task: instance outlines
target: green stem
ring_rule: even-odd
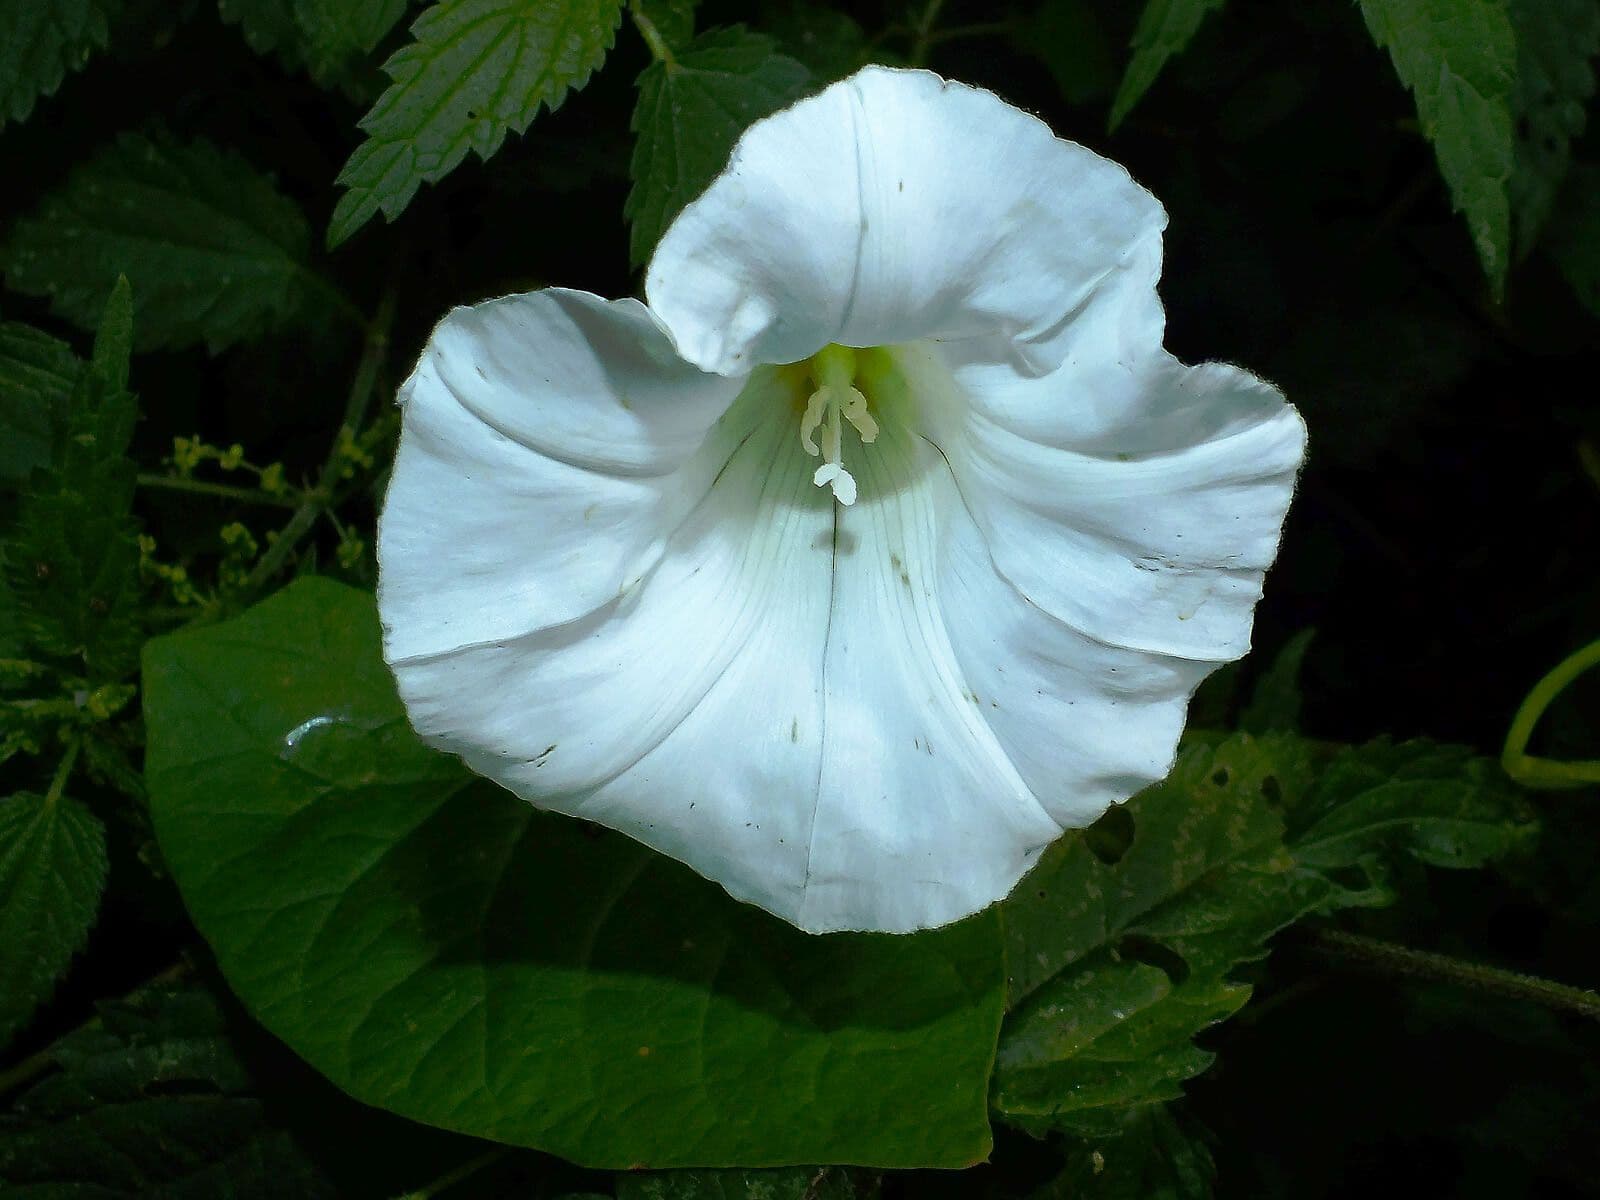
[[[1399,976],[1446,982],[1514,1000],[1526,1001],[1600,1021],[1600,994],[1542,978],[1453,958],[1443,954],[1421,951],[1369,937],[1336,930],[1319,930],[1311,934],[1312,944],[1321,951]]]
[[[45,801],[46,807],[53,807],[61,798],[76,762],[81,746],[82,738],[74,735],[68,742],[66,750],[55,772],[46,795]]]
[[[677,63],[665,39],[653,21],[641,11],[637,3],[630,5],[630,16],[636,28],[647,45],[654,59],[662,63],[670,70],[676,68]]]
[[[386,357],[395,309],[395,294],[392,288],[384,296],[377,313],[368,328],[362,354],[348,394],[343,417],[315,486],[305,494],[305,498],[246,579],[242,587],[246,593],[253,592],[274,577],[315,523],[320,512],[330,503],[345,466],[342,449],[360,430],[372,397],[379,371]]]
[[[500,1146],[466,1162],[420,1188],[404,1194],[399,1200],[429,1200],[503,1158],[512,1152],[512,1147]]]
[[[203,495],[249,503],[290,508],[297,507],[298,502],[293,497],[278,495],[259,489],[247,488],[180,477],[140,472],[136,482],[143,487]]]
[[[1548,707],[1563,690],[1581,674],[1600,663],[1600,640],[1596,640],[1567,657],[1536,684],[1521,704],[1508,731],[1501,758],[1503,768],[1510,777],[1524,786],[1541,789],[1570,789],[1600,783],[1600,760],[1554,760],[1528,755],[1525,751],[1534,729]]]
[[[931,47],[935,39],[934,28],[943,5],[943,0],[928,0],[916,25],[912,45],[907,56],[908,64],[916,68],[925,65]]]

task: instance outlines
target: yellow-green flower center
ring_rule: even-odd
[[[800,365],[810,390],[800,420],[799,440],[807,453],[823,460],[812,478],[817,486],[829,486],[838,503],[851,506],[857,498],[857,483],[844,464],[845,426],[852,428],[863,446],[873,443],[879,435],[879,422],[873,410],[882,416],[885,404],[900,391],[901,373],[888,347],[856,349],[831,343]]]

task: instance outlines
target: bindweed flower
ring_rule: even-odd
[[[1046,845],[1168,771],[1193,688],[1216,666],[1241,656],[1303,454],[1304,424],[1275,389],[1231,365],[1183,366],[1163,350],[1158,281],[1164,211],[1126,172],[988,93],[922,72],[869,68],[749,128],[724,172],[668,229],[646,273],[647,305],[552,289],[455,310],[440,323],[402,392],[403,430],[378,538],[386,656],[418,733],[528,801],[624,831],[804,929],[907,931],[949,923],[1004,897]]]

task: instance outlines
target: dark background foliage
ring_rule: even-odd
[[[1196,723],[1229,729],[1275,654],[1299,631],[1315,628],[1298,689],[1302,733],[1331,743],[1427,737],[1497,754],[1515,709],[1542,673],[1600,633],[1600,405],[1595,404],[1597,244],[1580,240],[1600,133],[1582,135],[1544,238],[1521,248],[1497,297],[1405,88],[1353,4],[1233,0],[1209,17],[1113,133],[1107,120],[1141,13],[1113,1],[854,5],[846,16],[812,4],[702,2],[692,16],[696,30],[744,22],[808,65],[920,57],[941,73],[987,87],[1127,167],[1166,204],[1168,346],[1186,361],[1234,361],[1279,384],[1309,422],[1310,454],[1246,663],[1207,686]],[[404,21],[325,84],[283,54],[259,54],[214,4],[109,4],[108,48],[0,134],[0,235],[12,239],[0,312],[89,351],[91,332],[118,271],[149,289],[125,262],[78,263],[94,295],[74,311],[17,257],[27,223],[90,157],[127,132],[180,144],[201,137],[268,174],[310,224],[305,260],[334,286],[293,298],[314,320],[253,319],[214,336],[150,345],[134,323],[132,460],[145,475],[171,475],[175,436],[243,450],[301,487],[319,479],[363,335],[341,306],[369,315],[398,297],[373,386],[378,413],[438,317],[452,305],[552,284],[623,296],[639,285],[626,222],[636,81],[652,51],[626,16],[602,70],[485,163],[474,157],[418,194],[394,223],[373,220],[331,251],[321,244],[387,52],[407,44]],[[1161,1118],[1215,1158],[1217,1179],[1161,1148],[1168,1126],[1125,1133],[1116,1152],[1152,1164],[1131,1176],[1089,1144],[1001,1129],[991,1163],[958,1173],[819,1170],[756,1182],[800,1196],[882,1194],[1330,1197],[1381,1189],[1442,1196],[1600,1196],[1600,1026],[1582,1016],[1341,957],[1296,927],[1246,973],[1257,993],[1242,1013],[1202,1037],[1218,1059]],[[123,701],[99,765],[71,791],[106,828],[110,870],[96,926],[55,994],[1,1053],[0,1175],[25,1195],[277,1195],[551,1195],[639,1191],[646,1183],[417,1127],[347,1099],[248,1018],[215,974],[152,841],[141,798],[137,702]],[[1469,873],[1407,868],[1394,906],[1344,919],[1349,931],[1583,986],[1600,980],[1597,793],[1593,788],[1534,797],[1543,833],[1531,855]],[[294,510],[143,485],[131,510],[151,538],[136,617],[145,634],[234,613],[297,571],[371,585],[370,541],[391,429],[382,420],[333,475],[336,521],[320,520],[263,579],[260,553],[230,562],[218,530],[239,521],[262,547]],[[1600,681],[1586,679],[1559,699],[1534,739],[1536,752],[1573,760],[1599,754]],[[46,793],[61,756],[53,728],[8,707],[33,744],[0,764],[1,793]],[[129,1079],[122,1051],[179,1038],[187,1056],[154,1087]],[[159,1105],[170,1128],[218,1130],[203,1149],[153,1145],[139,1105]],[[656,1190],[745,1194],[750,1180],[668,1177]],[[158,972],[188,1005],[120,998]],[[0,495],[0,519],[19,520],[28,500]],[[85,1151],[68,1136],[87,1121],[101,1150]],[[1600,17],[1573,3],[1573,29]]]

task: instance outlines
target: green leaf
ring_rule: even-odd
[[[126,389],[132,304],[126,280],[119,278],[108,300],[90,363],[81,370],[53,441],[51,466],[24,497],[0,567],[0,607],[8,608],[18,638],[35,653],[71,658],[94,679],[117,679],[131,669],[141,634],[135,609],[139,594],[137,524],[130,515],[135,471],[126,453],[137,414],[136,402]]]
[[[1420,741],[1397,743],[1382,739],[1341,752],[1319,775],[1314,786],[1290,810],[1290,847],[1300,863],[1335,876],[1343,868],[1357,868],[1365,874],[1365,886],[1342,890],[1333,900],[1340,905],[1382,905],[1394,898],[1387,882],[1391,862],[1400,854],[1437,867],[1473,868],[1530,847],[1538,832],[1520,792],[1505,777],[1498,764],[1463,747]]]
[[[83,947],[96,916],[108,872],[104,831],[99,821],[79,802],[63,796],[50,798],[30,793],[20,793],[0,801],[0,1048],[9,1042],[52,991],[73,958]]]
[[[1545,244],[1552,258],[1576,296],[1594,317],[1600,318],[1600,167],[1581,162],[1571,169],[1549,223]]]
[[[1011,40],[1018,52],[1039,58],[1049,70],[1062,97],[1070,104],[1083,104],[1109,96],[1118,82],[1110,44],[1095,9],[1087,0],[1046,0],[1039,7],[1019,21]]]
[[[430,1123],[613,1168],[843,1161],[883,1166],[966,1165],[987,1154],[986,1089],[1004,990],[995,913],[917,937],[806,935],[730,897],[682,866],[622,837],[535,809],[422,746],[411,732],[380,654],[378,621],[370,596],[313,577],[300,580],[234,621],[154,639],[145,651],[144,691],[152,814],[161,848],[192,914],[234,989],[270,1030],[357,1099]]]
[[[1204,1132],[1193,1123],[1175,1116],[1167,1105],[1152,1105],[1132,1110],[1119,1122],[1113,1136],[1091,1140],[1072,1140],[1065,1145],[1066,1163],[1062,1171],[1045,1186],[1034,1192],[1029,1200],[1210,1200],[1217,1171]]]
[[[653,62],[638,78],[639,95],[632,121],[636,142],[631,168],[634,183],[624,210],[631,224],[630,255],[635,266],[644,263],[674,217],[721,172],[739,135],[753,122],[798,97],[810,80],[810,73],[798,62],[776,51],[774,39],[736,27],[703,34],[673,60]]]
[[[1295,732],[1299,725],[1302,696],[1300,678],[1305,656],[1315,635],[1315,629],[1306,629],[1293,636],[1280,650],[1268,669],[1257,682],[1250,701],[1240,716],[1240,728],[1249,733]]]
[[[69,72],[81,69],[94,52],[108,46],[110,30],[109,20],[120,9],[120,0],[0,0],[0,128],[10,121],[26,121],[39,97],[53,95]]]
[[[204,343],[214,350],[267,333],[305,312],[312,295],[327,299],[327,286],[308,267],[309,228],[295,206],[241,157],[201,141],[185,143],[126,134],[75,170],[63,187],[48,197],[34,215],[19,222],[1,255],[10,287],[49,298],[56,313],[91,328],[120,274],[133,282],[140,350]]]
[[[336,1195],[331,1183],[268,1114],[227,1037],[226,1019],[214,1000],[203,990],[157,987],[102,1008],[100,1019],[54,1044],[48,1054],[57,1068],[16,1100],[0,1134],[0,1190],[15,1200],[52,1200],[59,1197],[90,1197],[101,1200],[165,1197],[203,1200],[277,1196],[321,1200]]]
[[[1497,298],[1502,291],[1509,262],[1511,222],[1507,190],[1513,167],[1513,111],[1517,72],[1517,42],[1504,0],[1359,0],[1367,26],[1378,45],[1388,50],[1400,80],[1413,92],[1424,135],[1431,141],[1456,209],[1464,215],[1480,259]]]
[[[392,56],[383,68],[394,81],[360,123],[367,136],[337,179],[348,189],[336,207],[327,236],[330,247],[344,241],[380,211],[391,221],[408,205],[422,183],[438,181],[458,166],[470,149],[486,160],[499,149],[508,132],[523,133],[542,106],[555,109],[570,89],[582,87],[610,50],[624,0],[438,0],[412,25],[413,42]]]
[[[0,322],[0,484],[14,484],[27,478],[33,470],[50,462],[52,431],[64,421],[67,403],[83,366],[67,344],[29,326],[13,322]]]
[[[694,32],[694,16],[699,0],[633,0],[631,8],[635,20],[647,23],[671,51],[680,49],[692,39]]]
[[[877,1192],[875,1188],[859,1190],[850,1173],[837,1167],[792,1167],[765,1170],[686,1170],[663,1172],[628,1172],[617,1176],[616,1200],[858,1200],[863,1191]]]
[[[329,82],[350,70],[382,41],[405,13],[409,0],[218,0],[222,19],[239,27],[248,45],[259,54],[276,53],[292,68],[305,67],[318,81]]]
[[[1115,129],[1154,82],[1169,59],[1183,51],[1195,35],[1206,15],[1222,7],[1224,0],[1147,0],[1131,42],[1133,54],[1113,101],[1109,122],[1110,128]]]
[[[1242,733],[1214,747],[1192,746],[1184,751],[1169,778],[1131,800],[1120,818],[1132,820],[1131,840],[1110,855],[1094,837],[1069,838],[1050,850],[1003,906],[1011,1011],[1002,1032],[993,1090],[994,1108],[1005,1120],[1036,1132],[1062,1128],[1088,1136],[1114,1132],[1127,1109],[1179,1096],[1179,1083],[1206,1068],[1212,1056],[1192,1045],[1192,1036],[1239,1009],[1250,989],[1229,979],[1236,966],[1266,954],[1265,938],[1321,904],[1330,886],[1287,853],[1275,802],[1303,787],[1309,767],[1295,738],[1256,739]]]
[[[796,0],[764,13],[760,23],[762,31],[776,39],[781,51],[799,62],[812,74],[814,84],[820,85],[843,78],[871,61],[894,65],[897,58],[876,44],[870,45],[861,25],[846,13]]]
[[[1515,164],[1509,187],[1518,256],[1527,256],[1536,243],[1570,163],[1570,146],[1585,130],[1588,105],[1597,83],[1590,61],[1600,47],[1600,4],[1592,0],[1510,0],[1509,14],[1516,33],[1517,55],[1515,110],[1517,121]]]

